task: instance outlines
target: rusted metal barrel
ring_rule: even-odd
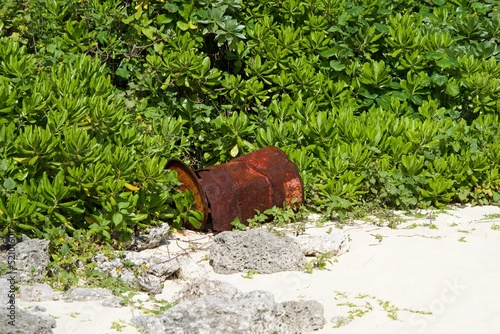
[[[204,219],[201,229],[211,229],[215,231],[224,231],[233,229],[231,223],[237,216],[243,224],[255,215],[255,210],[263,211],[275,206],[282,207],[284,203],[291,205],[295,198],[297,206],[303,202],[303,184],[298,170],[295,164],[289,160],[285,153],[277,147],[269,146],[244,156],[232,160],[226,163],[194,171],[181,161],[177,160],[168,161],[167,167],[177,172],[179,179],[183,184],[180,189],[193,191],[196,202],[195,209],[202,211]],[[186,227],[193,229],[187,222]]]

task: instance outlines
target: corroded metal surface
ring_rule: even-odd
[[[204,218],[200,229],[205,229],[208,218],[209,211],[208,202],[205,194],[198,180],[198,176],[196,174],[191,168],[181,161],[176,159],[168,161],[166,168],[173,170],[177,172],[178,178],[182,185],[179,186],[179,190],[183,192],[187,190],[193,191],[195,202],[193,209],[198,210],[202,212]],[[194,227],[186,221],[185,223],[187,228],[194,229]]]
[[[264,211],[274,206],[282,207],[284,203],[291,205],[294,199],[297,206],[303,202],[303,186],[298,169],[288,158],[285,153],[276,147],[270,146],[241,157],[232,160],[227,163],[210,167],[190,173],[184,170],[187,166],[183,164],[181,168],[176,169],[187,176],[183,180],[179,177],[185,188],[206,196],[208,207],[205,205],[203,212],[208,214],[204,221],[203,228],[208,228],[218,231],[232,230],[231,223],[236,217],[240,218],[241,223],[246,224],[248,219],[255,215],[255,210]],[[201,201],[204,196],[194,196]],[[198,207],[202,207],[202,201]]]

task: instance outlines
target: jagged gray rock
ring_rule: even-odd
[[[109,273],[113,277],[119,277],[128,282],[134,281],[136,277],[134,272],[145,272],[164,279],[174,274],[179,268],[179,263],[177,259],[169,259],[163,254],[152,254],[148,251],[136,252],[126,251],[121,258],[110,259],[101,254],[97,254],[92,258],[97,264],[97,269],[103,272]],[[127,262],[129,263],[127,265],[123,264]]]
[[[0,317],[3,321],[0,321],[0,333],[5,334],[53,334],[52,328],[56,328],[56,322],[52,317],[42,314],[34,314],[16,307],[15,314],[12,318],[9,310],[3,306],[0,310]],[[14,326],[8,321],[14,321],[15,326]]]
[[[135,281],[136,277],[133,271],[129,269],[123,264],[121,259],[117,258],[111,259],[102,254],[95,254],[92,259],[97,265],[97,270],[108,274],[112,277],[119,278],[127,283],[131,283]]]
[[[0,278],[0,305],[4,306],[8,304],[10,299],[9,294],[14,293],[15,291],[15,285],[11,284],[12,283],[5,278]],[[12,291],[12,292],[9,291],[13,290]]]
[[[179,263],[177,259],[169,259],[163,254],[146,255],[141,253],[128,253],[126,257],[136,265],[141,265],[143,262],[147,267],[146,272],[153,275],[158,277],[163,278],[163,281],[168,277],[174,274],[180,267]]]
[[[328,254],[332,256],[338,256],[347,252],[350,246],[350,242],[349,235],[343,232],[328,234],[320,235],[312,235],[302,234],[294,238],[294,239],[300,247],[306,256],[317,256],[321,254]]]
[[[165,328],[162,319],[158,318],[159,317],[143,316],[136,316],[132,318],[131,322],[137,326],[142,329],[142,334],[165,334]]]
[[[235,297],[240,293],[237,288],[232,285],[228,283],[217,280],[200,280],[191,283],[186,286],[178,293],[178,297],[177,301],[190,300],[194,300],[204,296],[210,296],[223,295],[231,297]]]
[[[133,236],[132,237],[132,241],[126,245],[126,249],[130,250],[139,251],[158,247],[162,241],[168,237],[170,229],[169,224],[163,223],[161,225],[150,228],[147,232],[140,232]]]
[[[272,294],[265,291],[254,291],[247,293],[242,293],[228,283],[214,281],[204,282],[200,281],[192,284],[183,291],[180,295],[182,299],[179,303],[157,317],[140,316],[132,318],[132,322],[141,328],[144,334],[171,334],[176,333],[219,334],[265,334],[269,333],[284,334],[304,334],[322,328],[325,322],[322,305],[315,301],[304,301],[276,303]]]
[[[49,263],[49,256],[48,251],[49,241],[40,239],[27,239],[23,238],[23,241],[19,242],[13,247],[15,256],[15,266],[16,284],[31,283],[40,282],[45,277],[47,264]],[[8,252],[2,252],[0,255],[0,262],[7,263],[7,256]],[[8,273],[3,275],[4,278],[8,276]]]
[[[162,282],[159,277],[153,275],[149,275],[145,273],[138,277],[137,278],[137,282],[140,287],[145,291],[147,291],[149,295],[154,295],[158,294],[162,292],[162,288],[161,284]]]
[[[302,270],[306,260],[304,255],[301,249],[293,239],[287,236],[278,236],[264,229],[252,229],[247,231],[230,231],[219,233],[214,237],[210,248],[209,261],[216,273],[223,274],[228,274],[240,272],[247,272],[250,270],[255,270],[262,274],[266,274],[284,271],[298,271]]]
[[[157,294],[162,292],[161,283],[174,274],[179,270],[180,266],[179,262],[177,258],[171,259],[167,258],[164,254],[158,253],[153,253],[150,251],[146,250],[139,252],[126,251],[120,258],[110,259],[101,254],[97,254],[93,257],[93,261],[97,263],[97,270],[107,273],[111,276],[119,278],[125,282],[131,284],[137,284],[143,289],[147,291],[151,294]]]
[[[116,308],[120,308],[124,306],[124,305],[122,302],[122,298],[121,298],[117,296],[113,296],[113,297],[105,299],[102,303],[103,306],[107,307]]]
[[[35,283],[34,285],[30,286],[21,286],[19,291],[20,295],[20,299],[27,302],[37,302],[57,300],[61,297],[59,293],[54,291],[48,284]]]
[[[178,257],[179,268],[176,274],[179,279],[186,281],[195,281],[201,278],[207,277],[208,273],[206,269],[202,266],[197,263],[192,259],[186,256]]]
[[[63,298],[68,301],[81,301],[102,300],[112,298],[114,297],[113,293],[110,290],[102,288],[71,288],[64,293]]]
[[[281,303],[285,310],[285,315],[283,320],[288,326],[288,333],[295,333],[299,334],[304,333],[308,333],[322,328],[325,323],[324,312],[324,308],[322,304],[314,300],[303,300],[299,301],[288,301]]]

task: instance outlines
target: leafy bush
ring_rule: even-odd
[[[307,207],[342,215],[356,206],[368,204],[394,208],[439,206],[452,202],[479,204],[498,203],[500,196],[498,125],[500,93],[498,41],[500,36],[500,15],[494,1],[398,1],[300,0],[272,1],[206,0],[200,1],[30,0],[23,2],[5,2],[0,8],[0,137],[1,221],[7,229],[48,237],[85,231],[91,236],[112,242],[125,240],[133,231],[165,220],[180,225],[184,219],[196,220],[197,214],[190,209],[192,198],[176,191],[177,177],[163,168],[167,159],[180,158],[196,168],[216,164],[267,145],[280,146],[298,166],[305,184]]]
[[[167,149],[173,145],[168,138],[159,134],[146,136],[137,129],[136,122],[126,111],[123,101],[117,94],[104,67],[96,60],[84,55],[76,55],[59,65],[40,68],[32,56],[26,53],[26,49],[10,39],[1,39],[0,46],[1,77],[3,84],[3,93],[16,97],[4,100],[0,128],[1,154],[2,158],[0,172],[3,182],[0,200],[1,220],[5,223],[4,234],[9,230],[21,230],[41,235],[42,231],[61,225],[69,234],[80,228],[88,229],[91,234],[98,234],[109,242],[113,233],[125,241],[143,221],[156,221],[174,218],[174,210],[167,204],[179,196],[174,189],[177,182],[175,176],[165,169]]]

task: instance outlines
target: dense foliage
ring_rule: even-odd
[[[183,219],[197,220],[197,212],[190,210],[193,199],[176,191],[177,177],[163,168],[169,158],[180,158],[196,168],[219,163],[268,145],[282,148],[298,166],[305,183],[307,205],[316,210],[342,213],[366,202],[394,208],[438,206],[451,202],[494,203],[500,200],[500,147],[499,140],[500,74],[500,15],[494,1],[284,0],[141,0],[46,0],[2,1],[0,7],[0,219],[4,233],[10,230],[48,238],[62,244],[66,235],[82,233],[106,240],[125,240],[135,229],[165,221],[179,225]]]

